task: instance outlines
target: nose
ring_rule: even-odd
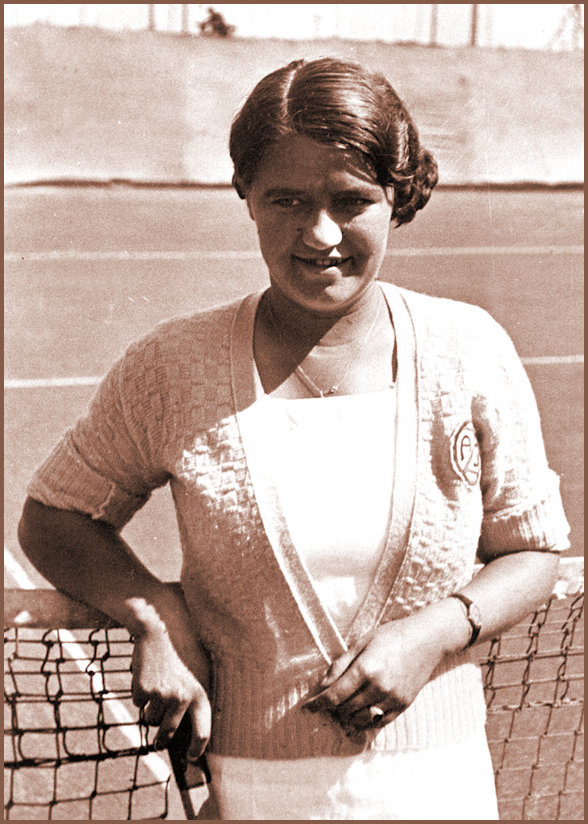
[[[311,248],[322,250],[333,248],[337,246],[342,240],[342,232],[339,225],[329,214],[326,210],[322,210],[317,213],[313,214],[304,225],[302,232],[302,239],[305,244]]]

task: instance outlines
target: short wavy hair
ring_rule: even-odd
[[[300,135],[321,143],[359,152],[363,155],[381,186],[394,188],[394,201],[392,219],[397,225],[410,222],[418,211],[425,206],[438,179],[437,163],[431,153],[421,147],[417,129],[404,103],[382,74],[369,72],[360,65],[335,58],[322,58],[310,61],[296,60],[264,77],[255,87],[234,119],[230,134],[230,153],[234,166],[233,185],[241,198],[245,198],[261,159],[271,145],[287,135]]]

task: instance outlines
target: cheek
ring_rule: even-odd
[[[392,209],[388,201],[382,201],[374,205],[364,213],[357,216],[348,225],[348,230],[354,237],[357,244],[362,246],[372,254],[376,253],[382,248],[386,249],[391,223]]]
[[[374,232],[377,237],[377,243],[385,249],[388,243],[388,239],[391,225],[392,210],[388,205],[378,217],[377,225]]]
[[[290,244],[292,237],[296,230],[291,221],[284,218],[272,219],[258,220],[256,224],[259,241],[262,251],[275,254],[284,249]]]
[[[390,222],[384,218],[380,219],[367,221],[362,225],[357,226],[353,232],[354,241],[358,249],[362,249],[367,254],[371,256],[376,255],[380,255],[387,245]]]

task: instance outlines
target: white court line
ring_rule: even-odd
[[[61,377],[57,378],[13,379],[4,380],[4,389],[49,388],[75,387],[78,386],[94,386],[99,384],[102,378],[100,377]]]
[[[164,260],[234,260],[261,259],[261,253],[257,251],[215,251],[197,250],[127,251],[123,250],[101,251],[57,250],[59,251],[10,253],[6,253],[4,257],[5,262],[27,262],[73,260],[98,261],[118,261],[135,260],[139,261]]]
[[[386,256],[391,257],[400,256],[405,257],[450,256],[512,255],[536,255],[569,254],[576,255],[583,254],[585,248],[581,245],[571,245],[569,246],[512,246],[464,247],[392,248],[387,249]]]
[[[584,355],[568,355],[566,356],[532,356],[520,358],[524,365],[564,365],[566,364],[579,365],[584,365]]]
[[[81,386],[97,386],[103,378],[97,377],[63,377],[58,378],[14,379],[7,379],[4,383],[4,389],[67,388]],[[522,357],[521,360],[524,365],[584,365],[584,355],[564,355],[562,356],[536,356]]]
[[[119,730],[129,742],[130,746],[134,748],[140,748],[142,743],[136,720],[119,700],[114,699],[109,701],[109,709],[118,723],[122,725]],[[66,652],[73,656],[73,663],[80,672],[87,673],[88,669],[88,656],[72,633],[65,629],[59,629],[60,637],[64,643],[63,647]],[[27,572],[14,557],[5,545],[4,550],[4,563],[7,570],[21,589],[30,590],[38,588]],[[169,765],[156,752],[151,752],[143,756],[145,765],[158,782],[166,782],[171,773]],[[92,677],[96,679],[96,688],[100,691],[103,687],[98,663],[96,670],[92,669]],[[26,624],[28,614],[26,610],[22,615],[22,623]],[[106,697],[111,693],[104,692]]]
[[[16,560],[12,555],[9,549],[5,545],[4,550],[4,565],[9,574],[13,577],[15,581],[21,589],[35,589],[37,586],[26,571]]]
[[[254,250],[179,250],[127,251],[123,250],[101,251],[56,250],[43,252],[9,252],[4,255],[5,262],[30,262],[75,260],[94,261],[140,261],[163,260],[195,261],[236,260],[261,260],[261,252]],[[500,255],[561,255],[565,254],[578,255],[584,252],[584,246],[569,245],[571,246],[530,246],[472,247],[388,248],[385,257],[424,257]]]

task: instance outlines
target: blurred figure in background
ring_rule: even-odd
[[[205,35],[212,35],[222,37],[229,37],[234,31],[235,27],[227,24],[222,15],[212,7],[207,8],[208,17],[203,21],[199,23],[200,32]]]
[[[149,723],[159,726],[156,743],[166,746],[186,713],[193,732],[188,758],[195,763],[205,750],[220,819],[497,820],[492,766],[485,737],[485,707],[480,671],[468,653],[474,643],[494,637],[550,597],[568,532],[556,478],[547,465],[535,402],[523,368],[507,335],[481,308],[403,290],[378,280],[391,224],[406,224],[427,204],[438,177],[435,159],[423,148],[408,110],[387,81],[355,64],[328,58],[293,62],[260,80],[234,121],[230,141],[235,188],[247,204],[269,272],[269,287],[232,304],[167,322],[130,347],[104,380],[87,414],[62,440],[31,482],[20,531],[24,551],[53,585],[102,609],[127,626],[134,637],[133,695]],[[147,571],[119,533],[155,488],[169,482],[175,502],[184,556],[181,598]],[[485,566],[474,576],[476,555]]]

